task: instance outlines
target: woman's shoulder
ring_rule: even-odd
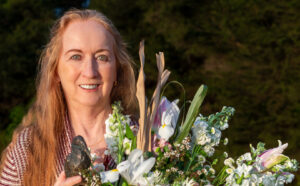
[[[13,141],[7,147],[4,160],[3,165],[2,171],[0,177],[0,185],[18,185],[22,182],[19,181],[22,180],[23,174],[25,170],[27,162],[27,157],[30,146],[31,140],[31,135],[32,131],[31,127],[26,127],[21,130],[17,134],[17,135]]]
[[[17,135],[15,141],[10,144],[9,147],[12,150],[10,151],[15,151],[16,155],[19,154],[23,154],[25,155],[28,150],[32,140],[31,136],[32,132],[32,128],[30,127],[25,127],[27,128],[23,128]]]
[[[32,127],[25,127],[18,132],[17,135],[9,145],[7,148],[8,148],[8,152],[9,152],[13,155],[15,159],[17,158],[24,159],[27,155],[32,139],[31,138],[32,131]]]
[[[18,173],[15,160],[12,154],[12,151],[7,151],[7,153],[5,155],[5,161],[0,163],[4,164],[0,166],[2,166],[2,168],[0,174],[0,186],[13,185],[20,185],[21,183],[21,179]]]

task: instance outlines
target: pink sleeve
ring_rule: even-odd
[[[0,186],[15,185],[21,185],[16,166],[14,158],[11,151],[10,150],[7,154],[7,158],[6,159],[4,163],[3,161],[4,165],[3,170],[0,175]]]

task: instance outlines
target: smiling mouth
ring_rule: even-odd
[[[97,88],[100,84],[81,84],[83,85],[78,85],[82,88],[88,90],[92,90]]]

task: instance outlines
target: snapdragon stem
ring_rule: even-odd
[[[215,179],[214,178],[213,184],[217,184],[215,183],[218,182],[217,185],[219,185],[223,183],[226,177],[226,175],[224,178],[224,174],[226,174],[226,170],[228,167],[229,166],[224,166]]]
[[[190,167],[191,166],[193,161],[194,161],[196,154],[198,154],[201,148],[201,146],[195,144],[192,151],[192,157],[191,157],[188,165],[185,170],[186,171],[188,171]]]
[[[123,144],[124,136],[122,130],[122,125],[120,120],[120,116],[119,116],[118,112],[114,113],[116,114],[116,118],[118,122],[119,126],[118,124],[119,136],[118,151],[118,160],[117,164],[118,164],[122,161],[123,149]]]

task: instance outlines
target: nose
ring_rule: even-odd
[[[81,72],[84,77],[89,78],[94,78],[98,76],[99,75],[98,72],[98,66],[96,60],[92,57],[88,57],[84,62],[82,69],[82,72]]]

